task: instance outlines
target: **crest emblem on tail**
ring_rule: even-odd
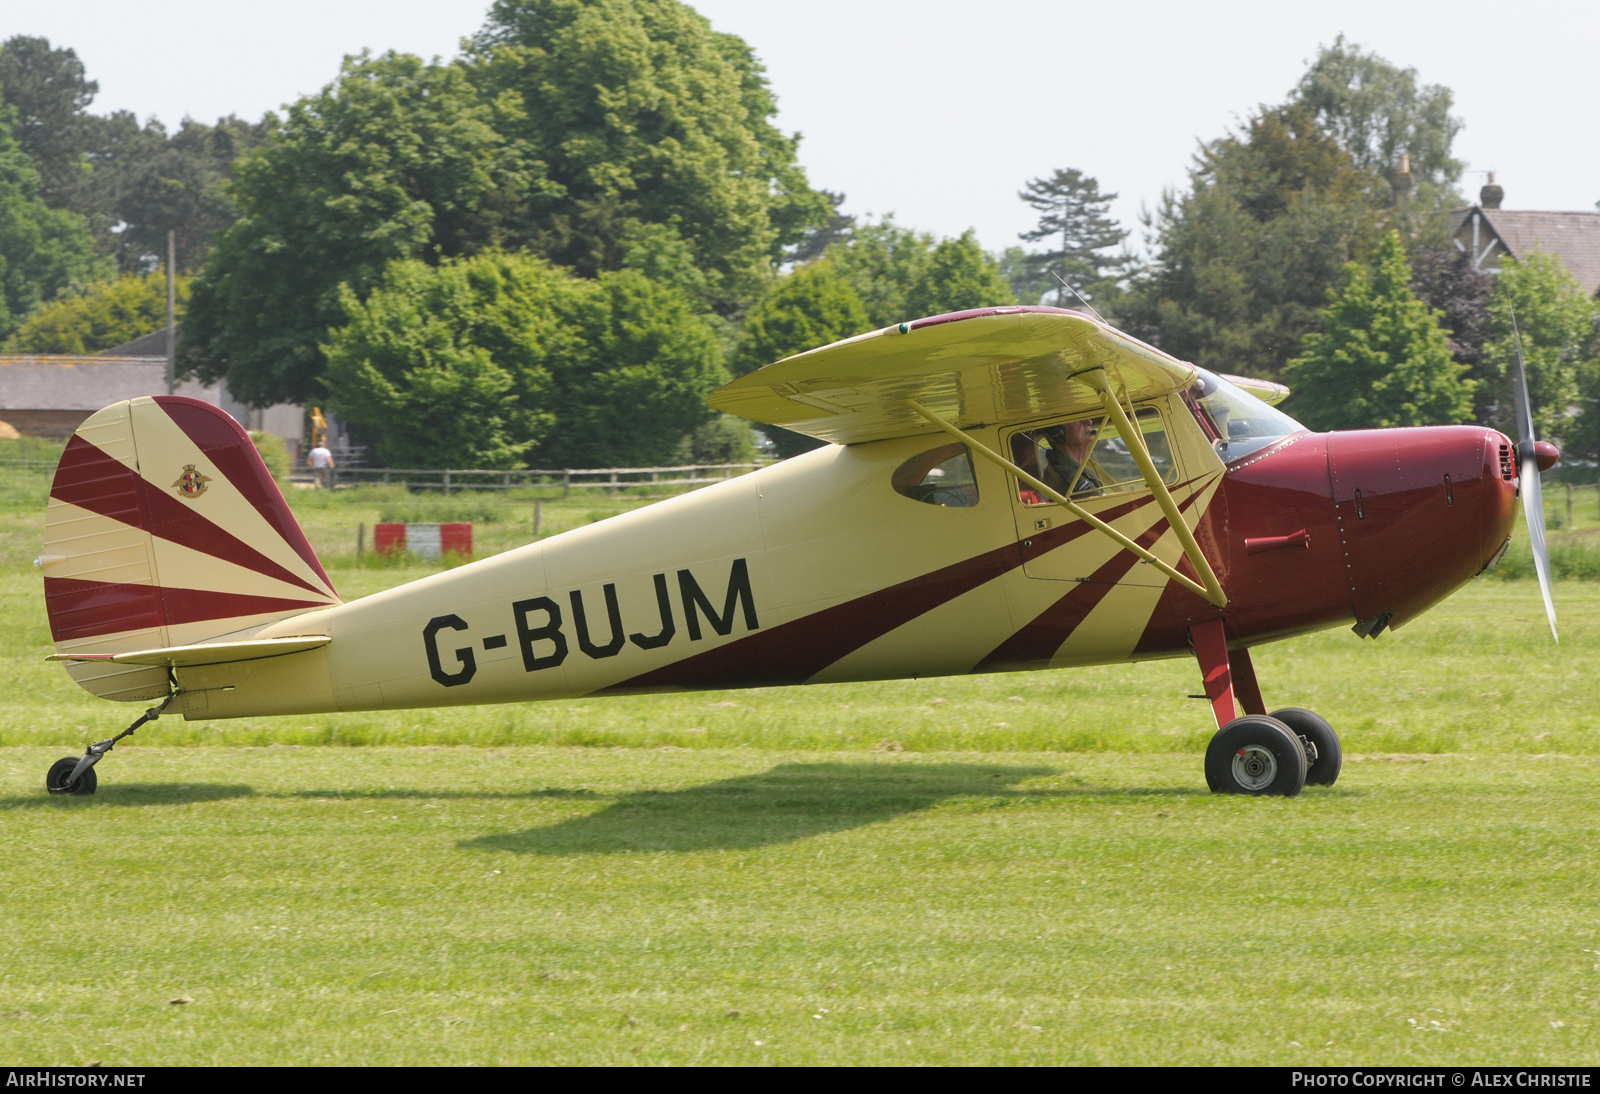
[[[185,464],[183,473],[176,482],[172,484],[181,496],[188,498],[196,498],[206,492],[211,478],[197,471],[194,464]]]

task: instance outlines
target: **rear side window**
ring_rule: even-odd
[[[917,501],[944,507],[972,507],[978,504],[978,489],[970,454],[965,444],[955,443],[923,452],[905,461],[893,473],[892,484],[897,493]]]

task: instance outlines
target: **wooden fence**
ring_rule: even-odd
[[[469,490],[493,490],[534,489],[559,490],[562,498],[570,497],[573,491],[605,491],[612,495],[631,490],[668,488],[689,488],[724,481],[749,472],[764,464],[744,463],[633,468],[488,470],[459,469],[335,468],[332,483],[341,487],[361,484],[404,485],[413,490],[440,490],[444,495]],[[311,478],[310,473],[297,470],[294,477],[302,481]]]

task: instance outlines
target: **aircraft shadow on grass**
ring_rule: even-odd
[[[105,806],[140,807],[211,802],[255,795],[255,791],[249,785],[231,784],[173,783],[132,783],[106,787],[91,797],[32,795],[0,798],[0,811],[53,807],[58,808]]]
[[[965,797],[992,799],[1091,796],[1104,791],[1091,787],[1014,790],[1016,782],[1057,773],[1046,767],[969,764],[818,763],[781,765],[766,771],[676,791],[645,791],[620,796],[596,812],[540,828],[488,835],[460,842],[462,848],[541,854],[596,854],[665,851],[681,852],[750,848],[860,827],[932,807],[947,799]],[[1143,790],[1139,794],[1173,792]]]
[[[610,796],[589,789],[547,788],[517,791],[461,790],[383,787],[379,788],[330,789],[295,790],[286,796],[316,800],[394,799],[405,800],[491,800],[536,799],[610,800]]]

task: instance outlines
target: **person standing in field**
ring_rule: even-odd
[[[336,465],[331,452],[324,444],[319,444],[310,451],[307,457],[307,466],[313,470],[317,488],[325,488],[329,486],[331,471]]]

